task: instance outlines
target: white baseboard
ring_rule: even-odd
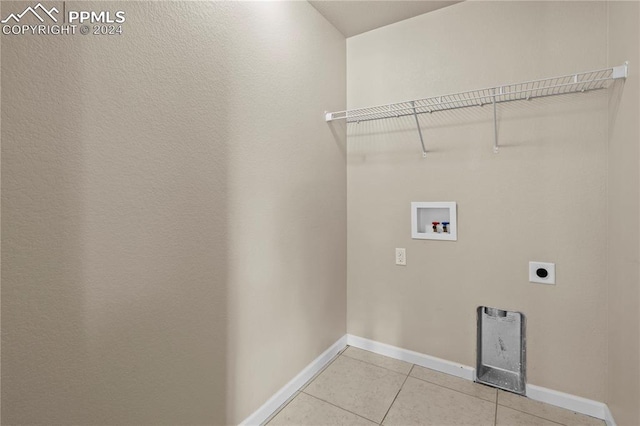
[[[471,367],[416,352],[352,335],[347,335],[347,344],[352,346],[392,358],[418,365],[431,369],[473,381],[475,378],[475,369]]]
[[[347,344],[362,349],[399,360],[404,361],[469,380],[475,380],[475,369],[471,367],[401,348],[352,335],[347,335]],[[534,385],[527,385],[526,389],[528,398],[590,416],[605,420],[608,426],[615,426],[615,422],[606,404],[596,401],[560,392]]]
[[[604,419],[607,425],[608,426],[617,426],[613,417],[612,413],[607,405],[606,407],[605,405],[605,417]]]
[[[266,421],[276,410],[290,398],[306,383],[316,374],[336,355],[347,345],[347,336],[345,335],[339,339],[306,367],[257,410],[243,421],[239,425],[254,426],[259,425]]]
[[[609,408],[604,403],[561,392],[539,386],[527,384],[526,389],[526,395],[531,399],[570,410],[576,412],[601,419],[606,421],[606,412]]]
[[[435,370],[471,381],[475,380],[475,368],[424,354],[352,335],[345,335],[306,367],[294,378],[282,388],[255,412],[242,422],[241,425],[259,425],[266,421],[271,415],[317,373],[337,354],[347,345]],[[604,420],[608,426],[616,426],[611,412],[606,404],[596,401],[534,385],[528,384],[526,388],[528,398]]]

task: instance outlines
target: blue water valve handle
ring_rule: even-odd
[[[448,233],[449,232],[448,227],[450,223],[451,222],[442,222],[443,231],[444,233]]]

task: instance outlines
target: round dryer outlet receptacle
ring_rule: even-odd
[[[544,279],[548,277],[549,273],[548,273],[547,269],[543,268],[539,268],[536,270],[536,274],[539,278],[543,278]]]
[[[529,262],[529,282],[535,283],[548,284],[555,284],[555,264],[546,262],[535,262],[531,261],[533,262]]]

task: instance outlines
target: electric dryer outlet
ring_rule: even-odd
[[[530,261],[529,264],[529,282],[534,283],[538,283],[555,285],[556,274],[555,269],[555,263],[542,262]]]

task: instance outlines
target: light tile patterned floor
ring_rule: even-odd
[[[459,426],[463,425],[512,426],[558,426],[604,426],[604,422],[600,420],[476,383],[352,347],[348,347],[302,389],[271,418],[269,426],[282,425],[309,426],[332,425],[408,425]]]

